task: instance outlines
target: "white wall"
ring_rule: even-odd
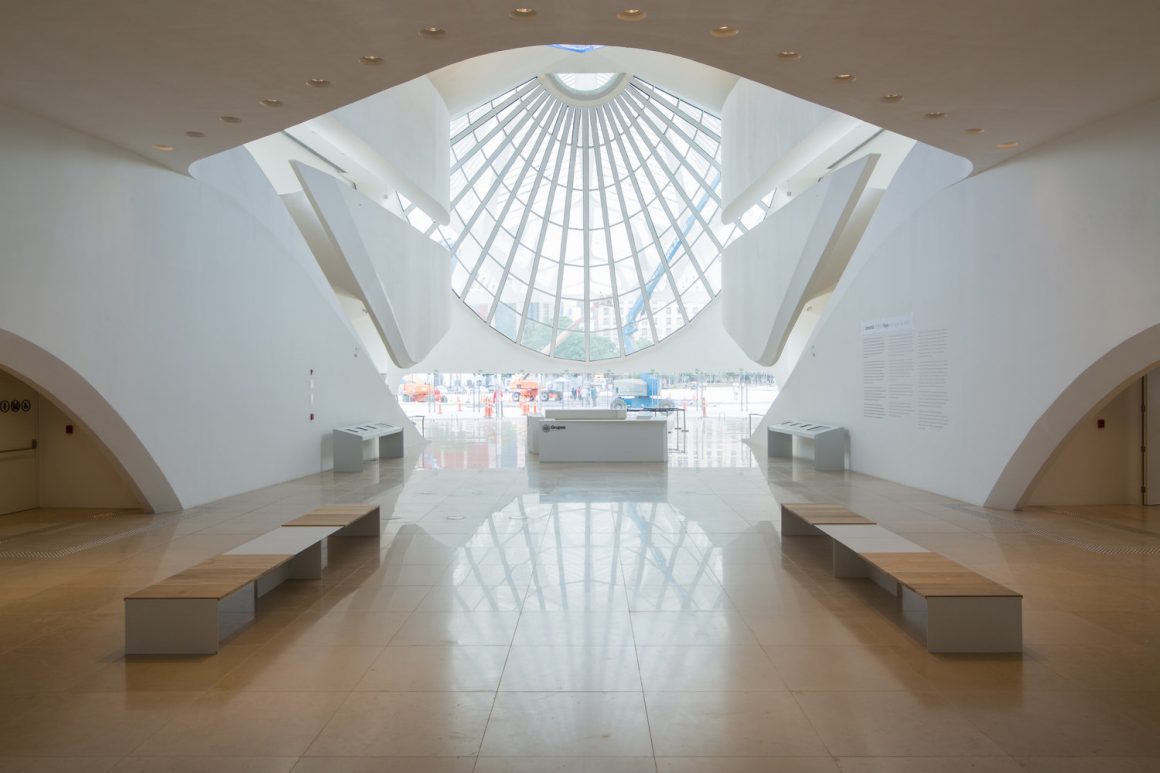
[[[442,96],[427,77],[420,77],[336,110],[331,115],[355,133],[397,173],[398,177],[388,181],[418,204],[434,218],[440,218],[426,206],[428,199],[441,207],[445,214],[450,208],[450,118]]]
[[[1151,104],[1093,125],[945,189],[918,205],[941,174],[938,160],[916,156],[899,170],[907,178],[889,209],[884,199],[878,215],[889,219],[904,213],[893,228],[873,234],[876,245],[862,260],[855,256],[802,360],[783,388],[767,419],[803,418],[842,424],[850,429],[851,463],[854,469],[973,502],[1013,508],[1053,449],[1081,417],[1137,369],[1146,367],[1149,353],[1137,351],[1102,382],[1084,382],[1082,395],[1074,392],[1076,380],[1105,355],[1129,341],[1152,341],[1143,335],[1160,324],[1160,203],[1155,192],[1160,173],[1160,104]],[[946,331],[947,426],[920,429],[917,416],[869,418],[864,410],[862,323],[908,315],[916,332]],[[1066,407],[1045,431],[1035,425],[1066,394]],[[907,189],[919,197],[911,203],[896,200]]]
[[[1141,468],[1141,382],[1135,382],[1096,411],[1095,415],[1085,417],[1061,445],[1031,489],[1025,504],[1038,505],[1140,504]],[[1106,425],[1100,429],[1097,422],[1102,419]]]
[[[763,178],[769,170],[811,134],[830,116],[837,115],[835,111],[745,79],[739,79],[726,98],[722,115],[722,208],[727,209],[753,185]],[[769,192],[768,188],[757,193],[757,199]]]
[[[490,327],[456,297],[451,295],[451,323],[448,333],[426,358],[407,370],[411,372],[474,372],[503,372],[524,371],[552,373],[566,371],[600,373],[609,370],[620,372],[641,372],[654,369],[665,374],[700,369],[706,371],[735,371],[743,368],[753,372],[765,370],[754,365],[723,328],[720,301],[714,299],[687,325],[660,342],[629,357],[600,360],[589,363],[549,358],[515,343]]]
[[[136,494],[88,428],[60,410],[48,400],[42,398],[39,403],[38,430],[38,482],[40,507],[67,508],[137,508],[142,506]],[[65,432],[68,425],[73,427],[72,435]]]
[[[431,240],[403,220],[332,176],[318,170],[292,162],[320,222],[357,284],[357,293],[372,317],[393,360],[401,366],[411,366],[429,353],[434,345],[446,334],[449,322],[450,255],[445,247]]]
[[[406,421],[367,357],[356,357],[356,342],[337,305],[302,261],[302,251],[286,247],[300,238],[273,190],[243,148],[200,171],[212,184],[170,172],[129,153],[18,111],[0,108],[0,232],[5,235],[0,247],[0,361],[13,351],[21,355],[17,373],[40,372],[30,380],[95,429],[131,474],[154,463],[173,497],[146,496],[147,505],[157,508],[193,505],[317,471],[329,465],[329,431],[333,427],[373,418]],[[121,448],[142,448],[142,459],[122,459]],[[310,369],[314,369],[314,406],[310,406]],[[419,436],[408,423],[408,441],[413,447]],[[111,412],[100,413],[94,406],[104,402]]]
[[[726,330],[753,361],[770,366],[776,363],[800,313],[808,300],[832,289],[841,274],[878,198],[874,194],[862,209],[862,217],[854,217],[878,156],[872,156],[832,173],[729,245],[723,255],[721,300]]]

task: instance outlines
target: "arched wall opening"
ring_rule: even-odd
[[[180,509],[179,499],[164,474],[124,419],[87,380],[63,361],[35,344],[8,331],[0,330],[0,381],[21,387],[36,409],[36,454],[38,458],[37,506],[140,507],[151,513]]]
[[[1160,365],[1160,325],[1155,325],[1127,339],[1090,365],[1067,386],[1033,426],[1005,467],[985,504],[989,507],[1016,510],[1030,504],[1079,504],[1079,502],[1051,502],[1039,501],[1052,492],[1039,486],[1050,482],[1049,477],[1062,474],[1052,469],[1054,465],[1080,464],[1090,456],[1077,447],[1095,432],[1118,431],[1106,442],[1118,447],[1121,443],[1139,446],[1140,424],[1128,424],[1126,411],[1139,409],[1141,379]],[[1104,491],[1106,496],[1109,487],[1126,489],[1119,498],[1126,499],[1130,488],[1139,486],[1140,477],[1126,474],[1121,482],[1112,481]],[[1125,464],[1132,458],[1131,447],[1126,447],[1118,458]],[[1106,412],[1112,413],[1120,427],[1108,427]],[[1085,491],[1088,499],[1099,486],[1088,486]],[[1097,424],[1102,417],[1106,422],[1102,429]],[[1056,496],[1064,495],[1056,488]]]

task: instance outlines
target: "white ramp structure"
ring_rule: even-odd
[[[359,296],[382,338],[391,357],[400,367],[410,367],[421,361],[446,334],[450,323],[450,256],[447,249],[431,240],[398,217],[334,177],[298,162],[293,162],[293,166],[314,211],[336,250],[340,253],[356,283]]]
[[[728,246],[723,259],[721,292],[724,327],[750,358],[767,367],[776,363],[801,312],[810,299],[835,287],[879,199],[880,191],[867,187],[878,157],[873,154],[837,170],[770,215],[763,222]]]

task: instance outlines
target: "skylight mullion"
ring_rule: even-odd
[[[714,293],[700,265],[694,258],[692,247],[688,241],[685,224],[678,222],[667,201],[661,193],[662,188],[656,181],[651,170],[645,164],[644,169],[646,175],[658,192],[658,200],[665,214],[668,218],[681,245],[709,296],[712,297]],[[685,195],[679,183],[670,172],[668,178],[681,195],[692,214],[701,224],[703,228],[713,239],[715,244],[719,245],[711,229],[701,216],[699,210]],[[687,323],[690,319],[685,308],[683,299],[680,292],[675,292],[678,307]],[[629,136],[629,142],[643,161],[643,157],[634,136]],[[675,277],[672,277],[674,289],[676,286]],[[618,104],[617,107],[623,110],[625,106]]]
[[[576,119],[571,126],[572,135],[570,140],[568,180],[566,189],[558,273],[552,331],[552,342],[548,356],[554,356],[559,337],[559,323],[562,300],[562,289],[567,255],[566,250],[571,211],[571,198],[575,193],[575,164],[580,122]]]
[[[517,342],[522,343],[524,330],[533,293],[538,269],[550,222],[551,214],[558,186],[554,183],[558,179],[567,149],[566,143],[558,139],[570,133],[576,112],[573,108],[565,107],[563,113],[566,124],[562,135],[554,131],[552,137],[557,156],[554,170],[551,178],[546,209],[542,216],[541,227],[533,257],[533,263],[528,282],[522,314],[517,333]]]
[[[641,190],[637,175],[632,175],[631,179],[641,204],[644,218],[653,238],[653,243],[660,258],[660,266],[672,289],[675,300],[684,320],[688,319],[675,278],[672,274],[665,248],[660,242],[660,236]],[[647,160],[642,154],[634,138],[629,134],[628,139],[643,172],[661,204],[675,231],[679,232],[679,225],[674,222],[665,202],[660,188],[648,167]],[[608,104],[612,112],[620,117],[623,125],[631,123],[623,116],[616,99]]]
[[[455,136],[451,138],[450,145],[452,148],[468,136],[493,119],[500,113],[509,106],[524,99],[540,85],[534,78],[514,89],[510,96],[483,116],[471,122]],[[488,136],[478,142],[468,151],[462,154],[460,158],[465,158],[475,154],[495,132],[494,128]],[[502,125],[508,119],[504,121],[498,121],[496,125]],[[460,164],[456,164],[452,171],[458,168]]]
[[[596,167],[597,183],[600,195],[600,200],[604,215],[604,233],[606,245],[607,259],[611,285],[611,296],[616,325],[617,337],[619,344],[619,355],[624,356],[627,350],[624,342],[614,255],[611,227],[608,221],[609,208],[607,195],[608,187],[604,177],[602,165],[597,158]],[[599,120],[596,110],[590,111],[593,125],[592,136],[603,135],[601,129],[604,125]],[[601,148],[609,147],[610,138],[602,136]]]
[[[458,251],[459,246],[481,214],[488,209],[487,203],[504,183],[510,170],[532,137],[533,132],[528,132],[510,155],[502,170],[496,175],[496,179],[485,195],[480,197],[480,205],[473,214],[470,222],[466,224],[455,245],[455,250]],[[490,248],[499,230],[502,226],[503,217],[510,208],[515,198],[514,190],[507,200],[486,241],[481,243],[481,252],[471,272],[465,288],[470,287],[489,254]],[[541,102],[545,111],[552,109],[552,103]],[[528,117],[532,115],[529,110]]]
[[[523,243],[521,239],[523,231],[532,212],[530,200],[525,207],[506,262],[498,287],[502,289],[508,279],[515,256]],[[533,192],[537,189],[542,182],[547,164],[552,148],[552,143],[548,141],[537,169]],[[547,132],[541,132],[524,168],[520,173],[519,182],[523,180],[532,165],[532,159],[537,153],[540,147],[551,135]],[[549,115],[545,123],[555,123],[554,129],[558,128],[563,118],[564,112],[563,103],[557,102],[553,107],[553,114]],[[499,305],[501,294],[497,292],[486,319],[490,324]],[[509,206],[515,196],[513,188],[513,194],[509,199]],[[497,220],[497,225],[503,222]]]
[[[590,334],[591,326],[590,303],[591,299],[590,276],[590,262],[591,258],[590,239],[591,218],[590,205],[590,163],[594,153],[591,143],[592,136],[591,127],[591,109],[586,107],[583,111],[584,119],[581,126],[582,134],[582,212],[584,228],[583,233],[583,280],[584,296],[583,303],[584,325],[584,360],[590,362]]]
[[[679,126],[671,122],[669,118],[663,114],[651,100],[642,98],[630,93],[631,89],[626,89],[622,94],[630,97],[643,106],[650,112],[658,116],[661,121],[667,124],[707,161],[713,166],[719,165],[715,156],[702,147],[699,143]],[[720,145],[720,137],[708,129],[701,129],[708,135],[714,137],[718,145]],[[651,92],[656,90],[650,85],[634,79],[633,85],[640,83]],[[638,87],[638,91],[644,92],[645,88]]]
[[[670,150],[677,159],[680,166],[687,170],[694,178],[703,179],[704,175],[687,161],[687,153],[681,153],[663,129],[649,116],[641,110],[637,112],[641,120],[649,125],[662,143]],[[720,197],[713,187],[706,179],[705,184],[700,187],[715,201],[720,205]],[[699,215],[701,211],[685,196],[686,203],[691,209],[695,209]],[[719,166],[714,162],[710,162],[710,170],[719,171]],[[701,219],[707,231],[712,231]],[[636,104],[641,105],[641,101],[633,99]],[[677,129],[669,124],[670,128]]]
[[[658,341],[656,325],[649,302],[649,290],[638,257],[640,251],[631,225],[629,209],[619,176],[616,172],[616,156],[610,150],[609,159],[613,169],[613,180],[621,206],[625,227],[640,288],[642,307],[645,311],[653,342]],[[613,137],[625,161],[626,175],[632,180],[637,193],[638,199],[642,198],[634,177],[631,173],[631,164],[624,149],[621,133],[614,131],[612,126],[614,117],[608,107],[604,105],[599,108],[599,114],[608,127],[608,135]]]
[[[702,210],[703,204],[699,205],[693,202],[688,193],[675,177],[670,172],[670,179],[690,214],[700,225],[706,236],[711,239],[718,252],[723,251],[723,247],[710,224],[704,218]],[[687,239],[683,224],[678,224],[674,219],[674,227],[679,229],[678,234],[683,247],[708,295],[712,297],[714,292]],[[656,134],[675,156],[683,162],[683,157],[651,119],[642,113],[639,117],[651,126]],[[707,181],[701,187],[708,195],[712,195],[714,183]],[[711,168],[716,174],[717,180],[720,180],[720,169],[715,165]],[[672,217],[667,202],[661,200],[667,214]]]
[[[546,91],[542,91],[529,100],[522,110],[513,112],[506,121],[496,126],[494,130],[489,134],[489,138],[502,129],[507,129],[509,123],[519,117],[518,123],[504,134],[509,138],[516,135],[549,102],[549,95]],[[497,154],[503,152],[503,145],[496,152],[486,157],[485,161],[475,173],[470,178],[466,180],[464,185],[451,201],[452,207],[456,207],[465,195],[474,189],[479,179],[485,174],[487,170],[493,168],[493,162]],[[477,147],[482,148],[483,142]],[[526,144],[527,137],[523,140]]]

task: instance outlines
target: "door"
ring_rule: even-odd
[[[1143,472],[1144,476],[1143,489],[1143,503],[1147,505],[1160,504],[1160,368],[1145,376],[1144,392],[1144,430],[1143,434],[1144,456]]]
[[[37,414],[37,393],[29,386],[0,373],[0,515],[37,507],[39,503],[36,442]]]

